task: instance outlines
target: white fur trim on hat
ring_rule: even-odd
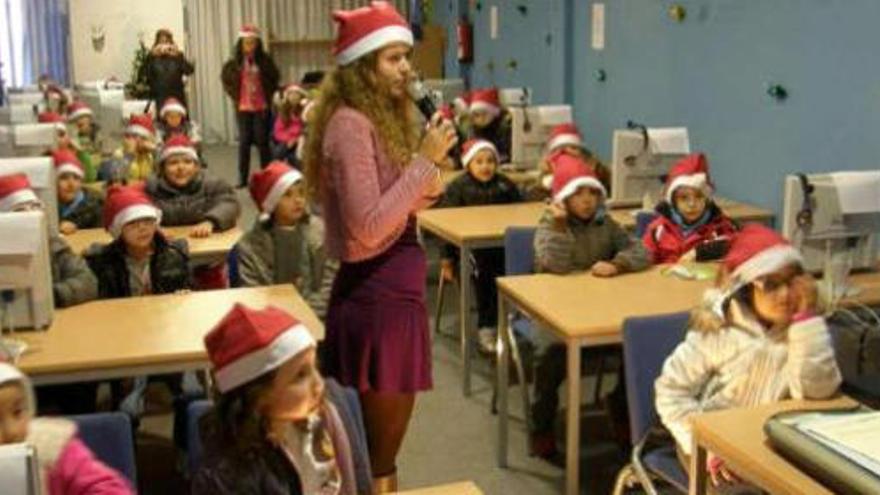
[[[152,138],[153,134],[150,130],[143,126],[137,125],[130,125],[125,128],[125,134],[132,134],[140,136],[146,138]]]
[[[9,212],[21,204],[34,202],[35,203],[39,203],[39,199],[33,191],[32,189],[28,188],[19,190],[8,195],[1,200],[0,201],[0,212]]]
[[[599,190],[604,198],[607,194],[605,188],[600,181],[595,178],[586,176],[582,176],[571,180],[554,196],[554,202],[562,202],[569,197],[574,194],[582,187],[590,187]]]
[[[409,28],[398,25],[390,25],[374,31],[365,36],[338,53],[335,58],[338,65],[346,65],[363,56],[369,53],[394,42],[402,42],[410,46],[413,46],[413,36],[412,32]]]
[[[293,357],[308,348],[316,345],[315,340],[307,329],[301,324],[297,324],[282,333],[268,345],[243,356],[214,372],[215,380],[220,392],[225,393],[264,374],[277,368]]]
[[[94,116],[93,112],[89,107],[85,107],[75,110],[77,111],[71,112],[68,116],[68,122],[72,122],[83,116]]]
[[[674,191],[680,187],[690,187],[701,190],[707,195],[711,194],[712,190],[708,183],[708,176],[704,173],[697,173],[695,174],[685,175],[677,177],[670,183],[666,191],[666,200],[671,204],[673,200]]]
[[[258,30],[240,30],[238,33],[238,39],[253,38],[259,38],[260,34]]]
[[[174,155],[185,155],[189,157],[196,162],[200,161],[197,153],[195,149],[191,147],[183,146],[173,146],[171,147],[163,148],[160,157],[160,162],[163,162],[169,158]]]
[[[2,385],[13,382],[18,382],[24,388],[29,412],[32,416],[36,414],[36,404],[32,385],[30,379],[16,367],[10,364],[4,362],[0,362],[0,385]]]
[[[485,141],[480,141],[472,146],[461,158],[463,164],[467,165],[476,155],[478,153],[483,150],[490,150],[495,155],[496,161],[499,159],[497,148],[491,142]]]
[[[171,103],[164,105],[161,109],[160,113],[160,117],[164,117],[168,112],[175,111],[185,116],[187,115],[186,107],[179,103]]]
[[[266,197],[260,206],[262,211],[268,215],[273,212],[282,197],[291,186],[302,180],[303,176],[298,170],[292,169],[282,175],[273,185],[270,189]]]
[[[114,216],[112,223],[108,229],[113,238],[118,238],[122,231],[122,229],[127,223],[144,218],[154,218],[157,224],[161,224],[161,210],[149,204],[137,204],[125,208]]]
[[[583,143],[581,139],[575,134],[562,134],[557,136],[549,142],[547,147],[548,151],[552,151],[558,148],[563,146],[570,145],[582,147]]]
[[[85,176],[82,169],[74,164],[70,163],[64,163],[56,167],[56,175],[60,177],[61,175],[69,173],[75,175],[81,179]]]
[[[500,107],[487,102],[479,101],[471,102],[470,109],[471,114],[476,111],[485,111],[493,115],[493,116],[497,116],[501,111]]]
[[[795,263],[803,263],[803,258],[799,251],[791,245],[782,244],[768,248],[753,256],[741,264],[732,272],[731,277],[735,284],[739,286],[734,292],[744,285],[752,282],[765,275],[772,273],[781,269],[788,265]]]

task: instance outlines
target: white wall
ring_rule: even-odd
[[[70,0],[70,28],[73,74],[73,81],[77,83],[107,78],[114,76],[126,82],[129,78],[134,55],[140,34],[148,47],[152,45],[155,31],[160,28],[168,28],[173,32],[175,41],[180,48],[185,47],[183,5],[181,0]],[[97,52],[93,49],[91,37],[91,26],[104,26],[105,40],[103,51]]]

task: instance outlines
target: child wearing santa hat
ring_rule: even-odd
[[[193,144],[201,156],[201,139],[200,128],[197,122],[190,118],[187,108],[181,101],[173,97],[169,97],[163,102],[159,112],[159,120],[156,127],[157,138],[159,142],[164,143],[172,137],[176,135],[185,135]]]
[[[511,119],[509,112],[500,105],[498,89],[494,87],[473,90],[469,95],[469,111],[470,137],[482,139],[492,142],[498,151],[499,162],[503,164],[510,161],[511,143],[512,136]]]
[[[255,145],[259,150],[261,167],[265,167],[272,160],[269,140],[270,132],[270,102],[279,85],[280,73],[273,59],[264,50],[259,30],[254,25],[245,25],[240,29],[233,56],[223,66],[221,76],[224,89],[236,107],[239,139],[239,188],[247,187],[250,170],[250,148]]]
[[[86,161],[80,160],[85,173],[83,180],[88,183],[96,180],[97,174],[97,164],[101,163],[104,143],[100,133],[100,127],[94,120],[94,113],[84,101],[76,100],[69,106],[67,120],[74,125],[73,141],[77,149],[89,157]]]
[[[537,271],[562,274],[586,271],[597,277],[610,277],[646,269],[649,265],[647,254],[641,243],[630,235],[605,212],[606,189],[583,160],[566,153],[558,153],[553,159],[552,203],[539,223],[534,242]],[[549,340],[540,332],[535,335],[536,342],[535,401],[532,407],[531,447],[534,454],[544,458],[555,458],[556,451],[553,427],[558,405],[558,389],[565,378],[565,346]],[[622,415],[617,413],[625,402],[623,386],[619,386],[606,400],[614,421],[623,420]]]
[[[291,283],[295,284],[303,297],[321,319],[325,317],[333,280],[338,269],[338,261],[328,259],[324,249],[324,224],[322,218],[309,214],[302,174],[282,161],[273,161],[269,166],[251,176],[250,194],[261,213],[251,229],[237,242],[238,267],[241,284],[245,286],[258,286]]]
[[[667,179],[664,192],[664,198],[656,207],[657,217],[649,224],[643,237],[643,241],[654,263],[676,263],[679,259],[692,260],[708,260],[717,259],[723,256],[723,248],[737,229],[735,223],[722,212],[712,199],[713,185],[709,175],[708,163],[704,153],[694,153],[683,158],[672,167]]]
[[[304,130],[304,121],[302,117],[303,110],[308,102],[308,92],[298,84],[292,83],[283,87],[276,109],[276,116],[273,128],[273,159],[284,161],[293,166],[299,166],[297,152]]]
[[[491,142],[479,139],[473,139],[465,142],[462,148],[462,161],[466,171],[450,183],[440,204],[441,207],[455,207],[514,203],[523,200],[520,192],[514,183],[498,170],[499,163],[498,152]],[[478,339],[481,350],[494,353],[497,324],[497,290],[495,284],[495,278],[504,274],[504,248],[479,249],[473,252],[475,264],[476,291],[478,312]],[[441,275],[448,280],[453,280],[459,251],[453,245],[445,245],[445,254],[441,262]]]
[[[74,253],[65,240],[55,232],[49,232],[49,238],[50,258],[52,273],[54,301],[57,307],[65,307],[75,305],[95,299],[98,291],[95,277],[81,257]],[[43,206],[32,189],[27,176],[23,174],[0,175],[0,214],[7,212],[42,210]]]
[[[684,467],[688,469],[692,446],[691,419],[695,414],[715,410],[750,407],[786,399],[826,399],[837,391],[841,379],[826,321],[819,309],[816,286],[812,277],[804,271],[800,252],[773,230],[757,224],[748,224],[734,238],[721,266],[721,274],[715,287],[704,296],[704,304],[696,310],[685,339],[667,359],[655,386],[656,406],[661,420],[675,438]],[[717,484],[732,479],[722,461],[710,454],[708,464],[713,483]]]
[[[576,125],[572,123],[563,123],[553,127],[549,135],[544,156],[539,163],[538,167],[542,177],[535,188],[528,193],[529,199],[541,200],[549,198],[552,185],[553,173],[552,167],[553,159],[556,154],[563,153],[577,157],[586,162],[608,192],[610,192],[610,172],[606,166],[600,162],[586,146],[582,136]]]
[[[212,175],[201,167],[197,150],[191,141],[184,135],[175,135],[167,141],[161,151],[157,173],[148,179],[145,186],[145,191],[162,213],[163,226],[193,226],[190,232],[191,237],[207,237],[213,233],[229,230],[235,226],[240,212],[240,207],[234,189],[225,181]]]
[[[246,493],[304,494],[353,494],[357,491],[351,445],[336,407],[325,399],[325,383],[318,370],[315,341],[308,329],[290,314],[272,305],[258,311],[237,303],[205,337],[205,345],[213,367],[215,394],[214,408],[202,419],[201,429],[205,445],[205,461],[193,478],[192,493],[216,495]]]
[[[143,182],[154,174],[157,147],[155,129],[153,119],[150,114],[132,114],[124,131],[122,146],[113,153],[114,160],[108,161],[103,164],[99,173],[99,179],[105,181],[109,184],[122,184]]]
[[[100,462],[78,436],[76,423],[64,418],[36,418],[36,402],[30,380],[19,370],[10,364],[0,361],[0,425],[0,444],[27,443],[36,448],[39,465],[39,477],[43,493],[50,495],[79,495],[98,494],[111,495],[135,493],[130,484],[122,475]]]
[[[90,190],[82,188],[82,184],[85,176],[85,172],[76,155],[72,151],[65,149],[59,149],[52,154],[56,173],[59,222],[59,229],[62,234],[72,234],[79,229],[100,228],[103,203],[102,198]]]

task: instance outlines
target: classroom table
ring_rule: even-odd
[[[211,259],[224,256],[228,254],[244,233],[238,225],[226,231],[216,233],[204,238],[197,238],[189,237],[189,231],[194,227],[190,226],[179,226],[177,227],[162,227],[162,231],[170,238],[181,238],[186,239],[190,257],[195,260],[206,259]],[[106,244],[112,241],[110,234],[103,228],[77,230],[73,234],[61,236],[68,242],[75,253],[81,254],[94,243]]]
[[[324,338],[324,326],[292,284],[260,287],[218,290],[92,301],[84,304],[56,311],[54,321],[46,331],[17,332],[14,336],[28,343],[28,349],[16,365],[38,385],[100,380],[210,368],[202,338],[237,302],[253,308],[261,308],[271,304],[292,313],[310,330],[318,341]]]
[[[473,483],[468,481],[427,487],[399,492],[395,492],[401,495],[481,495],[484,493]]]
[[[459,264],[459,311],[460,341],[463,366],[463,391],[466,396],[470,396],[471,384],[472,345],[471,338],[464,338],[473,334],[471,318],[466,318],[472,291],[471,282],[472,268],[469,262],[471,251],[479,249],[503,247],[505,229],[512,226],[536,226],[546,208],[546,204],[539,201],[513,204],[446,208],[437,208],[420,211],[417,216],[420,232],[427,231],[460,249]],[[754,206],[719,198],[715,202],[732,218],[740,222],[753,222],[772,223],[773,211]],[[611,217],[625,228],[632,230],[636,227],[635,208],[608,210]]]
[[[645,271],[603,279],[584,273],[568,275],[537,274],[497,278],[499,301],[498,363],[506,363],[514,340],[507,315],[514,311],[521,312],[534,322],[533,328],[550,333],[567,346],[566,465],[566,494],[578,494],[579,470],[581,348],[621,342],[621,327],[626,318],[661,314],[689,310],[699,303],[704,290],[711,285],[712,281],[691,281],[661,274],[662,267],[655,266]],[[507,465],[508,395],[508,365],[497,367],[498,391],[498,463],[502,468]],[[850,283],[862,291],[848,303],[880,304],[880,273],[867,273],[851,276]]]
[[[829,494],[834,493],[773,450],[768,444],[763,428],[766,421],[775,414],[780,412],[805,409],[836,409],[853,407],[857,402],[845,397],[823,401],[791,400],[749,408],[741,408],[710,412],[695,416],[692,421],[694,449],[691,461],[690,495],[705,494],[710,483],[706,466],[707,450],[723,459],[734,472],[745,480],[773,494],[805,495],[810,494]]]

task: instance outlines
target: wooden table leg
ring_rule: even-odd
[[[696,434],[693,437],[693,448],[690,463],[689,495],[705,495],[707,492],[708,477],[707,468],[707,451],[698,443]]]
[[[508,450],[508,429],[509,413],[508,398],[509,378],[508,363],[510,352],[509,345],[511,341],[509,337],[511,329],[506,309],[507,301],[499,290],[498,299],[498,330],[496,340],[497,350],[496,354],[497,358],[496,366],[497,374],[498,408],[497,456],[498,466],[503,468],[508,466],[507,454]]]
[[[467,397],[471,395],[472,335],[470,323],[471,319],[470,308],[471,276],[472,269],[470,261],[471,254],[470,250],[467,246],[463,245],[460,250],[460,267],[459,271],[460,281],[460,326],[461,350],[463,366],[463,394]]]
[[[571,495],[577,495],[579,491],[579,468],[580,426],[580,405],[581,349],[577,342],[573,340],[567,343],[567,403],[566,426],[566,494]]]

